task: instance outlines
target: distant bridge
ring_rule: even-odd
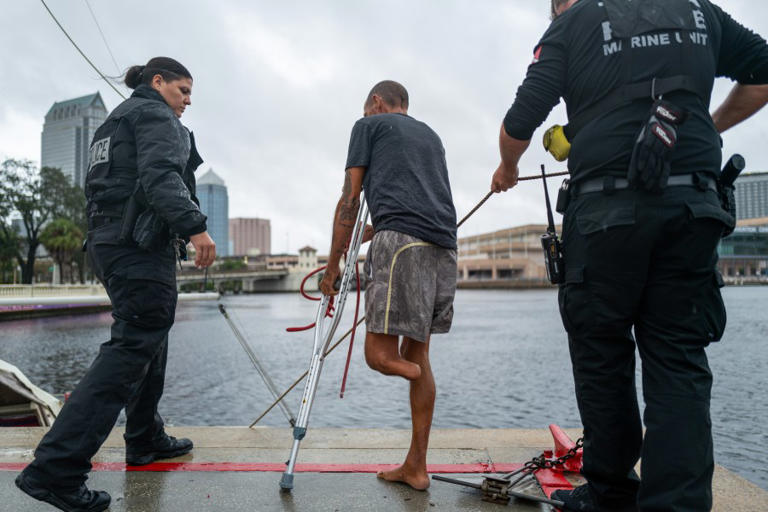
[[[256,271],[213,272],[209,272],[207,276],[208,281],[215,280],[245,280],[249,279],[256,280],[282,279],[289,274],[288,270],[260,270]],[[191,272],[186,269],[177,273],[176,279],[179,283],[202,282],[206,279],[205,273],[197,270]]]
[[[240,290],[244,292],[275,292],[298,291],[302,280],[305,275],[305,271],[290,271],[286,269],[279,270],[244,270],[224,272],[208,272],[207,281],[214,284],[225,281],[229,282],[236,281],[241,282]],[[177,273],[177,286],[188,284],[201,283],[206,281],[206,274],[196,269],[192,271],[186,269]],[[306,287],[307,291],[313,291],[317,290],[316,280],[309,280]]]

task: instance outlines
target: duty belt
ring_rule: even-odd
[[[93,215],[88,218],[88,224],[89,230],[98,228],[107,224],[121,221],[121,217],[117,216],[107,215]]]
[[[571,185],[572,195],[577,196],[582,194],[598,192],[611,193],[617,190],[621,190],[630,188],[630,182],[625,178],[619,178],[608,176],[607,177],[591,179],[580,183]],[[710,190],[717,192],[717,184],[714,178],[707,177],[697,173],[690,174],[673,175],[668,178],[667,187],[682,186],[687,186],[696,187],[703,191]]]

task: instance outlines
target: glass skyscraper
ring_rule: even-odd
[[[229,256],[229,232],[228,199],[227,188],[223,179],[210,169],[197,180],[197,187],[196,194],[200,202],[200,210],[208,217],[207,224],[209,234],[216,245],[216,252],[218,256]]]
[[[46,115],[41,138],[41,166],[59,168],[75,184],[83,188],[88,168],[90,143],[96,129],[106,120],[108,113],[99,92],[93,94],[60,102],[55,102]]]

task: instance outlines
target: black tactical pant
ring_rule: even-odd
[[[577,398],[585,435],[583,474],[603,510],[613,510],[636,501],[642,511],[707,511],[712,506],[711,483],[714,464],[709,406],[712,378],[704,348],[711,342],[720,340],[727,320],[719,289],[723,282],[716,269],[717,247],[724,224],[733,220],[721,209],[715,192],[691,187],[669,187],[659,196],[625,189],[609,195],[600,192],[584,194],[573,199],[565,215],[563,231],[566,279],[559,292],[561,316],[568,334]],[[643,418],[646,429],[644,440],[635,389],[635,346],[641,356],[643,394],[646,405]],[[640,455],[642,459],[640,483],[632,471]]]
[[[177,298],[173,252],[170,247],[163,251],[149,252],[133,247],[122,246],[115,243],[114,224],[109,224],[88,233],[88,254],[95,273],[103,283],[112,302],[114,323],[111,328],[111,339],[102,345],[98,355],[67,401],[58,417],[35,451],[35,459],[26,470],[35,478],[59,487],[74,487],[82,484],[91,468],[90,461],[111,431],[122,409],[126,409],[125,443],[140,450],[150,445],[155,438],[163,433],[163,421],[156,410],[163,392],[168,344],[168,333],[173,323]]]

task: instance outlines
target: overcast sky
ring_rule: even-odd
[[[89,0],[119,66],[114,65],[84,0],[47,0],[50,7],[74,39],[106,74],[117,75],[132,64],[142,64],[155,55],[167,55],[182,61],[194,76],[193,103],[181,121],[194,131],[204,163],[197,175],[212,167],[229,185],[230,216],[271,218],[273,253],[310,244],[327,254],[332,213],[340,192],[349,134],[371,85],[382,79],[395,79],[409,88],[412,116],[430,124],[444,140],[457,213],[461,217],[485,195],[498,162],[497,131],[531,60],[533,47],[548,26],[549,0],[397,0],[386,2],[339,0],[286,1],[246,0],[188,1],[176,0]],[[40,160],[40,137],[44,116],[53,102],[100,91],[110,110],[121,101],[75,51],[38,1],[4,0],[0,27],[0,156]],[[460,231],[461,237],[546,219],[540,182],[533,182],[491,199]],[[750,170],[768,170],[768,109],[749,123],[725,134],[725,153],[742,152]],[[720,0],[719,5],[762,35],[768,35],[768,4],[751,0]],[[565,120],[562,104],[538,132],[521,165],[521,175],[535,174],[544,162],[552,172],[565,169],[545,153],[540,144],[542,128]],[[712,106],[720,103],[730,89],[730,81],[717,81]],[[560,180],[550,180],[551,193]]]

